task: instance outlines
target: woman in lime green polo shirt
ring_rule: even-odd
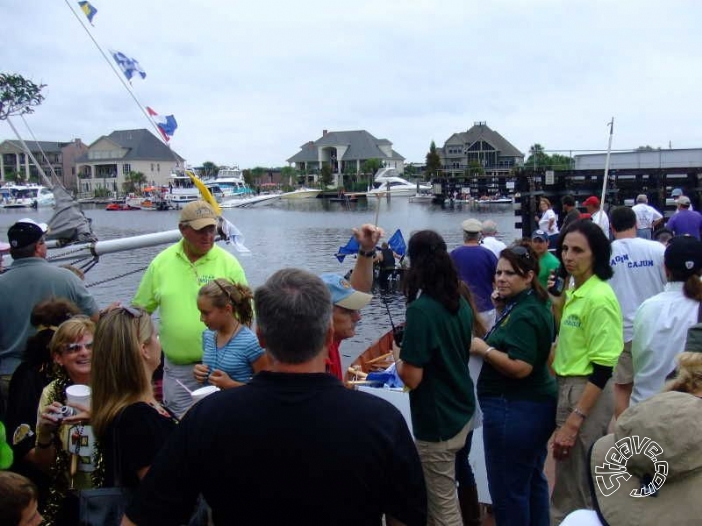
[[[553,454],[556,461],[556,481],[551,498],[552,523],[557,524],[572,510],[592,507],[588,481],[587,455],[591,445],[606,433],[613,414],[613,400],[611,375],[623,346],[621,309],[613,290],[606,282],[614,274],[609,264],[611,253],[610,243],[598,225],[586,219],[571,223],[559,240],[558,252],[565,268],[575,284],[564,296],[551,297],[559,328],[558,343],[552,366],[557,376],[559,395],[556,417],[557,430],[553,442]]]
[[[500,314],[494,326],[483,339],[473,337],[471,353],[483,357],[483,364],[478,383],[478,396],[483,415],[483,438],[488,481],[497,526],[549,526],[549,492],[548,483],[543,473],[548,441],[555,427],[557,392],[556,382],[548,368],[548,361],[554,334],[554,321],[548,301],[548,294],[539,281],[539,258],[528,242],[503,249],[496,268],[495,279],[497,290],[493,300]]]

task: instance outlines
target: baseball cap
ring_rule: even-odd
[[[331,294],[333,304],[351,310],[359,310],[367,305],[372,300],[373,295],[357,291],[351,286],[350,282],[341,276],[333,273],[326,273],[319,276],[324,282]]]
[[[208,226],[213,226],[217,225],[217,217],[216,213],[210,204],[202,200],[198,200],[187,204],[182,210],[180,216],[179,223],[185,223],[195,230],[200,230]]]
[[[699,488],[702,483],[702,450],[699,446],[699,439],[702,434],[702,420],[698,416],[702,401],[694,395],[675,391],[660,393],[628,409],[617,419],[613,433],[599,439],[592,447],[589,460],[589,469],[595,507],[608,524],[635,524],[642,526],[665,524],[692,524],[702,513],[702,501],[699,497]],[[643,488],[658,488],[654,496],[643,492]]]
[[[532,240],[536,239],[540,239],[543,241],[547,241],[549,240],[549,236],[542,230],[538,229],[533,232],[532,236]]]
[[[671,270],[682,272],[688,275],[692,275],[698,272],[702,267],[702,242],[694,237],[686,235],[687,236],[678,236],[671,238],[664,254],[664,262],[666,267]]]
[[[482,224],[479,220],[474,218],[470,218],[462,222],[461,226],[464,231],[468,233],[482,233]]]
[[[590,196],[583,202],[583,206],[592,206],[599,207],[600,205],[600,201],[598,197],[594,196]]]
[[[677,201],[676,201],[678,205],[687,206],[691,204],[689,197],[682,195],[678,197]]]
[[[29,218],[25,218],[17,221],[8,231],[8,240],[11,248],[23,248],[39,241],[48,231],[48,225],[45,223],[39,223]]]

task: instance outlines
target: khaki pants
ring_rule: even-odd
[[[587,460],[588,453],[593,443],[601,437],[607,434],[607,429],[613,414],[613,406],[612,379],[609,380],[579,431],[575,444],[567,459],[556,461],[555,475],[556,479],[551,498],[551,526],[559,525],[567,514],[577,509],[592,508],[591,496],[588,479],[589,466]],[[562,426],[578,402],[588,381],[587,377],[562,377],[557,377],[559,394],[556,417],[556,424],[558,428]]]
[[[416,440],[417,449],[422,465],[427,491],[428,514],[427,526],[439,525],[444,526],[459,526],[463,525],[457,495],[455,476],[455,461],[457,452],[465,445],[465,440],[472,423],[472,418],[458,434],[448,440],[440,442],[428,442]]]

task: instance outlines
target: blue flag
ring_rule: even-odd
[[[401,256],[405,256],[406,252],[406,243],[399,228],[391,237],[388,241],[389,247],[397,254]]]
[[[130,58],[119,51],[110,51],[115,61],[123,72],[126,78],[131,81],[131,78],[136,74],[140,75],[143,80],[146,77],[146,73],[135,59]]]
[[[406,244],[400,229],[397,229],[388,241],[388,245],[394,252],[400,256],[405,256],[406,252]],[[354,255],[358,253],[360,247],[354,236],[351,237],[345,246],[339,248],[338,252],[335,255],[341,264],[347,255]]]
[[[91,24],[94,17],[98,10],[88,2],[86,1],[81,1],[77,3]]]
[[[177,128],[177,121],[173,115],[161,116],[150,107],[146,107],[147,111],[156,124],[161,135],[165,142],[168,142],[175,132]]]

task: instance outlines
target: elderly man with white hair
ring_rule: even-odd
[[[486,248],[490,249],[499,260],[500,252],[506,248],[506,244],[496,238],[497,230],[497,225],[495,221],[491,220],[485,220],[482,224],[482,239],[481,244]]]
[[[662,214],[648,204],[648,200],[646,194],[639,194],[636,199],[636,205],[632,207],[632,209],[636,215],[636,237],[647,239],[652,239],[652,232],[660,223],[663,218]]]

